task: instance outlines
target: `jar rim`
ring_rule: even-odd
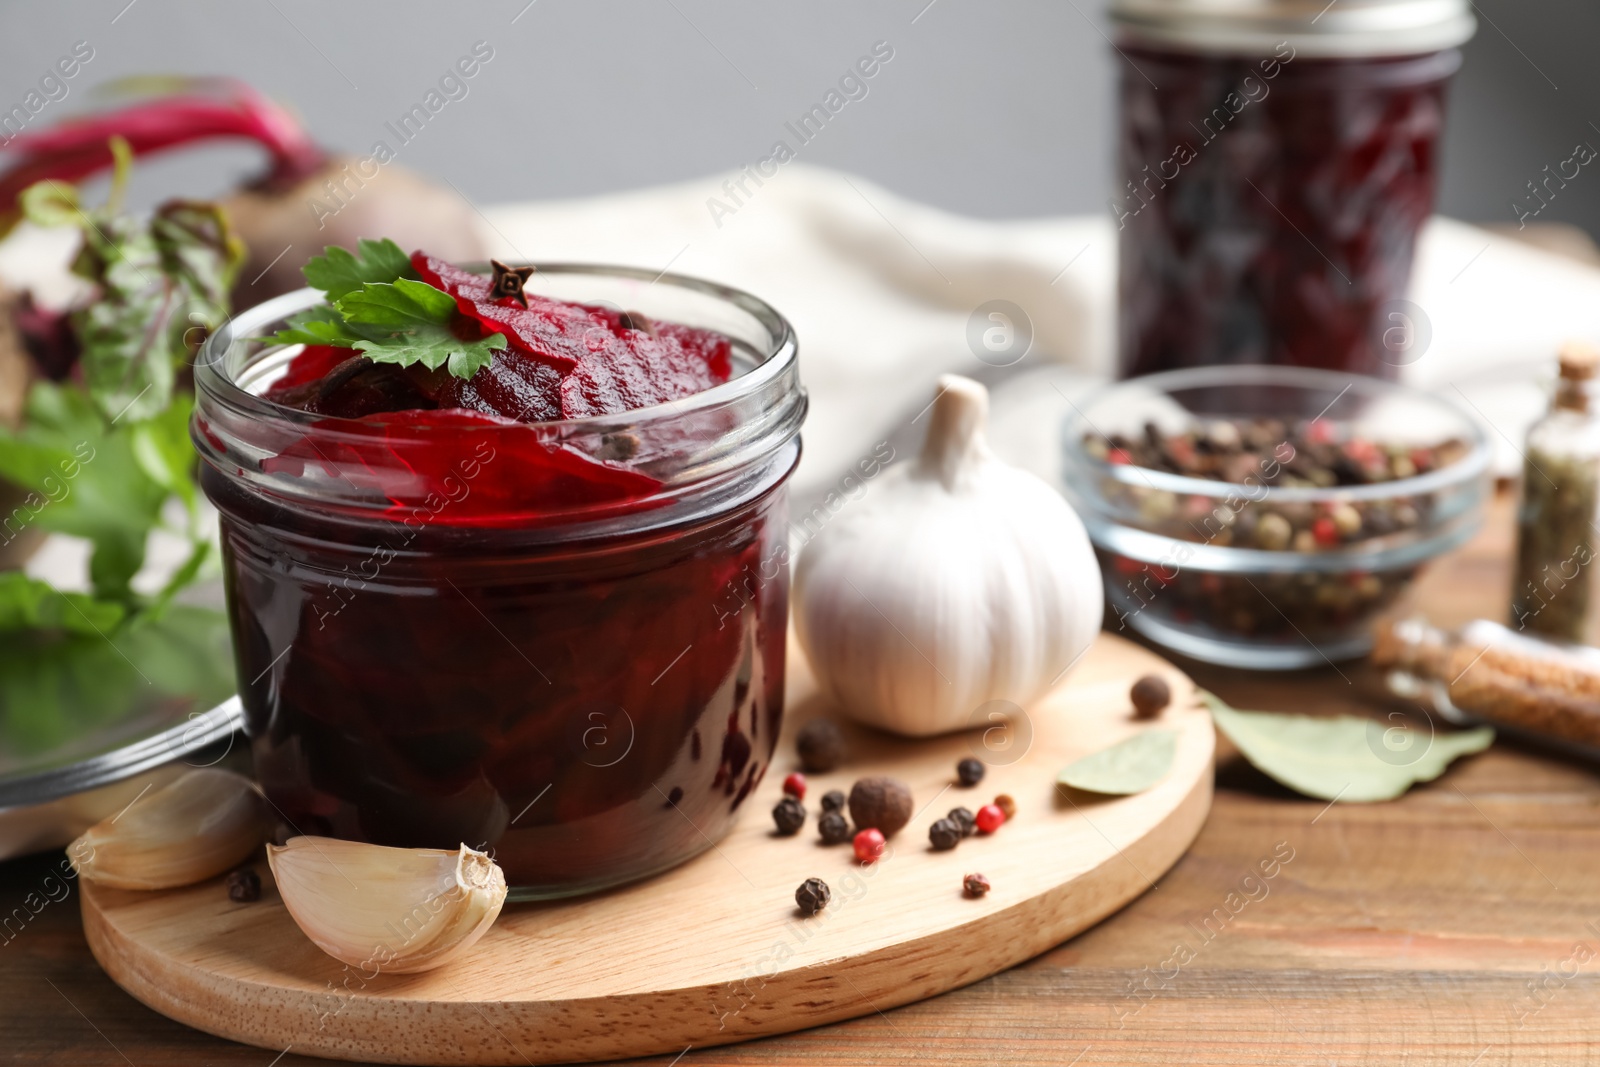
[[[788,320],[769,304],[746,291],[692,276],[619,265],[562,262],[538,263],[518,262],[512,266],[534,266],[535,277],[569,275],[625,278],[679,287],[723,300],[756,318],[772,335],[772,343],[761,362],[748,371],[684,399],[611,414],[547,420],[516,421],[516,425],[561,436],[605,432],[662,416],[679,416],[697,410],[713,408],[757,392],[789,369],[798,357],[797,339]],[[321,291],[307,287],[273,297],[231,317],[207,338],[194,365],[196,391],[244,416],[282,419],[326,431],[331,417],[284,405],[253,393],[239,385],[225,369],[227,358],[237,346],[257,339],[259,330],[292,314],[326,302]],[[459,265],[472,273],[489,273],[487,261]],[[432,428],[424,425],[411,428],[421,437]]]

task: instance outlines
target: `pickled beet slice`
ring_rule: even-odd
[[[284,373],[266,392],[267,398],[276,399],[274,393],[316,381],[322,378],[336,366],[356,354],[352,349],[323,345],[307,345],[289,361]]]
[[[611,333],[605,322],[581,306],[564,303],[530,293],[526,310],[511,299],[492,300],[489,281],[486,277],[463,270],[447,262],[416,251],[411,259],[422,280],[454,296],[461,313],[478,321],[486,331],[503,333],[514,347],[563,371],[571,369],[592,350],[591,337],[601,344]]]
[[[331,368],[312,380],[286,385],[281,378],[264,394],[267,399],[312,413],[340,418],[356,419],[375,414],[431,409],[437,406],[435,401],[417,385],[404,369],[394,365],[378,364],[352,350],[319,346],[314,365],[319,367],[327,358],[341,357]]]
[[[435,396],[440,407],[461,409],[502,416],[524,422],[553,420],[561,417],[561,373],[550,365],[514,351],[501,354],[468,381],[450,376]]]
[[[656,337],[676,339],[687,352],[704,361],[713,379],[719,384],[729,379],[732,373],[732,346],[728,338],[718,332],[667,321],[651,320],[649,327]],[[626,331],[639,329],[630,323],[639,312],[620,312],[605,307],[584,305],[589,311],[603,318],[612,331],[620,336],[626,336]],[[631,321],[625,322],[624,315]]]
[[[662,337],[652,338],[641,331],[631,331],[627,336],[616,337],[601,350],[581,361],[561,383],[562,414],[569,418],[618,413],[680,399],[719,384],[703,357],[686,351],[678,339]]]

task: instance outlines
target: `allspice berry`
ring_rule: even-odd
[[[801,729],[796,740],[797,754],[804,770],[809,773],[825,773],[836,769],[844,758],[844,738],[837,725],[830,720],[818,719],[808,723]]]
[[[793,836],[804,826],[807,815],[806,810],[800,802],[791,796],[786,796],[773,808],[772,813],[777,831],[781,836]]]
[[[807,915],[814,915],[823,909],[831,900],[831,890],[821,879],[809,878],[798,887],[795,894],[796,905]]]
[[[909,823],[913,813],[913,798],[909,787],[899,780],[884,775],[859,779],[853,786],[848,799],[850,816],[858,831],[869,828],[877,829],[887,838]]]
[[[1167,682],[1159,676],[1151,674],[1142,677],[1134,683],[1130,691],[1130,698],[1137,719],[1151,719],[1156,717],[1170,704],[1171,692]]]

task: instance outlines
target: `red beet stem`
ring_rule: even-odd
[[[114,162],[107,142],[113,136],[124,137],[137,157],[194,142],[225,137],[243,137],[264,146],[271,155],[272,165],[262,181],[268,185],[298,181],[323,165],[328,158],[287,111],[243,83],[230,79],[208,79],[187,83],[183,91],[40,130],[22,132],[3,143],[4,150],[21,155],[21,160],[0,176],[0,210],[11,210],[20,192],[35,182],[47,179],[75,181],[109,167]],[[205,96],[204,88],[218,87],[222,92]]]

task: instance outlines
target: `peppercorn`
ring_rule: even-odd
[[[851,839],[852,834],[848,823],[843,814],[837,811],[831,811],[822,815],[818,822],[818,829],[824,844],[831,845],[840,844]]]
[[[1142,677],[1135,682],[1130,691],[1130,698],[1134,708],[1136,719],[1151,719],[1156,717],[1169,705],[1171,698],[1170,688],[1167,682],[1158,675],[1150,674]]]
[[[819,719],[807,723],[798,734],[796,741],[797,753],[804,771],[811,773],[824,773],[834,770],[844,759],[844,738],[838,727],[830,720]]]
[[[839,790],[830,790],[821,797],[821,808],[824,813],[842,811],[846,803],[845,794]]]
[[[805,915],[814,915],[825,907],[831,899],[831,891],[824,881],[817,878],[808,878],[797,889],[795,893],[796,904]]]
[[[806,808],[794,797],[786,796],[771,810],[778,833],[783,836],[791,836],[799,832],[807,818]]]
[[[868,828],[857,833],[853,840],[853,847],[856,858],[863,864],[874,862],[883,855],[886,845],[884,835],[876,829]]]
[[[975,819],[978,830],[985,834],[991,834],[1007,821],[1003,809],[992,803],[981,807],[977,813]]]
[[[930,827],[929,834],[931,846],[936,850],[942,851],[955,848],[964,835],[958,825],[946,817],[935,821]]]
[[[857,829],[875,829],[890,837],[909,822],[913,812],[913,799],[909,787],[899,780],[884,775],[859,779],[852,788],[848,801],[851,818]]]
[[[1016,811],[1016,805],[1014,799],[1008,794],[999,794],[993,799],[993,804],[1001,810],[1007,822],[1015,817]]]
[[[259,875],[251,867],[241,867],[229,873],[226,883],[229,898],[236,902],[253,902],[259,899],[261,894],[261,883]]]
[[[807,784],[804,775],[797,773],[790,773],[784,780],[782,784],[783,793],[798,800],[803,800],[806,792]]]
[[[974,814],[967,808],[963,806],[954,808],[948,813],[947,818],[959,828],[963,837],[973,836],[977,828]]]
[[[971,787],[981,781],[984,776],[986,768],[980,760],[968,756],[957,763],[957,774],[960,784],[964,787]]]
[[[963,888],[966,895],[972,898],[979,898],[988,893],[992,887],[988,879],[980,873],[972,873],[965,875],[963,881]]]

